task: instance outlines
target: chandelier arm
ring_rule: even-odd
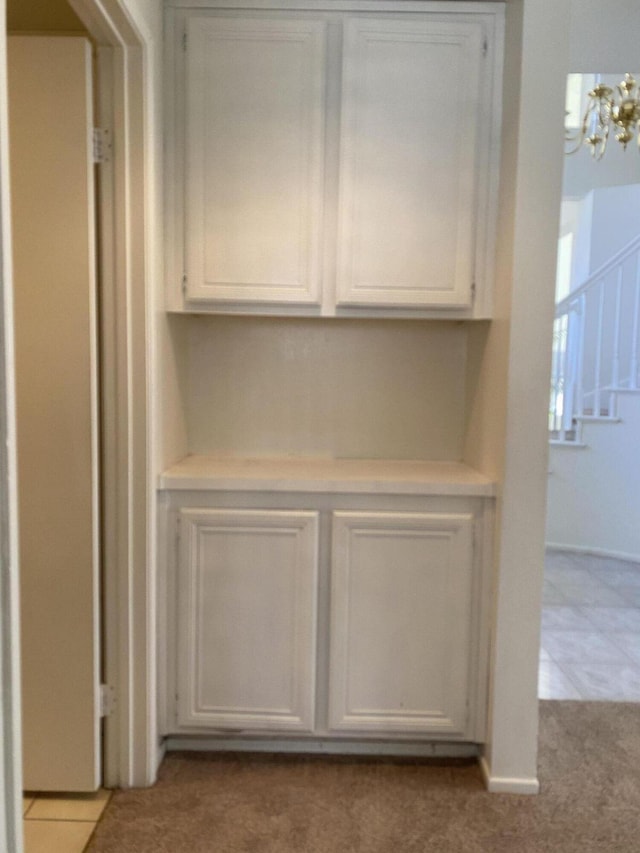
[[[592,157],[597,160],[603,159],[613,127],[616,139],[626,149],[628,142],[632,141],[635,132],[638,147],[640,150],[640,87],[633,75],[627,72],[623,81],[613,88],[599,81],[588,94],[587,104],[580,126],[573,133],[565,130],[565,151],[567,155],[577,153],[584,143],[589,146]]]
[[[566,140],[569,144],[576,143],[575,147],[565,153],[572,154],[580,150],[586,139],[588,130],[589,118],[595,104],[595,99],[590,99],[589,103],[583,115],[581,125],[576,131],[575,134],[567,134]]]

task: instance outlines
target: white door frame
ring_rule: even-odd
[[[151,202],[153,135],[149,108],[152,80],[148,64],[155,48],[152,36],[138,18],[132,0],[69,0],[98,46],[99,121],[111,131],[112,153],[102,179],[103,197],[101,205],[102,232],[101,297],[102,308],[103,528],[103,654],[105,682],[115,690],[115,710],[105,719],[103,782],[108,787],[146,786],[154,783],[159,759],[157,728],[155,673],[155,601],[153,563],[153,505],[149,470],[149,351],[152,344],[149,304],[153,266],[153,213]]]
[[[20,853],[23,849],[22,826],[22,771],[20,705],[19,649],[18,550],[17,487],[13,322],[9,179],[7,67],[5,0],[0,0],[0,75],[0,849]]]
[[[104,784],[111,786],[145,786],[154,782],[159,758],[155,691],[155,603],[153,565],[153,504],[148,459],[148,366],[152,340],[148,301],[153,257],[152,167],[154,143],[150,109],[152,77],[148,65],[157,47],[142,21],[137,20],[133,0],[70,0],[97,44],[110,49],[110,61],[101,69],[110,75],[103,83],[113,97],[112,244],[106,249],[112,260],[112,275],[104,284],[107,321],[105,348],[110,380],[103,405],[106,425],[105,480],[105,536],[106,678],[116,689],[118,705],[105,724]],[[0,849],[15,853],[23,851],[19,654],[19,584],[12,281],[11,260],[5,0],[0,1],[0,689]]]

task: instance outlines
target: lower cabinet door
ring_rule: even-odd
[[[212,727],[231,730],[312,731],[314,723],[318,513],[302,511],[260,511],[184,509],[180,512],[181,537],[178,585],[178,723],[182,726]]]
[[[468,694],[472,595],[473,544],[473,514],[427,513],[334,512],[333,531],[329,721],[331,730],[404,735],[440,734],[464,738],[469,726]]]

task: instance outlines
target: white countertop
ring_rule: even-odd
[[[398,494],[434,496],[495,496],[495,482],[469,466],[456,462],[436,462],[401,460],[379,460],[281,457],[250,458],[189,455],[166,470],[159,476],[159,489],[171,490],[251,491]]]

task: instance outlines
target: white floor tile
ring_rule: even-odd
[[[552,605],[543,607],[542,618],[542,630],[555,630],[594,631],[594,625],[579,608],[564,605],[556,606]]]
[[[632,586],[620,585],[615,587],[611,587],[612,591],[623,599],[624,603],[622,606],[640,608],[640,586]]]
[[[591,571],[593,576],[602,582],[614,588],[621,586],[632,586],[640,589],[640,564],[626,563],[609,561],[603,560],[598,567],[594,567]]]
[[[559,605],[568,604],[566,597],[553,583],[545,579],[543,590],[543,603],[546,605]]]
[[[596,607],[584,606],[580,608],[583,615],[598,629],[605,632],[640,632],[640,608]]]
[[[538,695],[540,699],[549,699],[578,700],[582,698],[580,692],[573,684],[567,675],[562,671],[558,665],[551,661],[541,661],[539,670]]]
[[[590,606],[623,607],[628,606],[628,603],[618,590],[589,577],[580,583],[559,580],[555,582],[555,586],[563,596],[567,605],[572,606],[581,606],[586,605]]]
[[[623,650],[612,642],[602,633],[595,631],[568,631],[550,630],[544,632],[542,640],[545,649],[553,661],[561,663],[565,661],[589,663],[593,662],[604,663],[611,662],[628,663],[629,659]]]
[[[540,658],[540,698],[579,698],[597,700],[640,701],[640,563],[568,552],[548,551],[545,562],[545,580],[543,596],[542,639]]]
[[[608,635],[611,641],[627,654],[636,663],[640,664],[640,632],[619,632]]]
[[[29,819],[47,820],[90,821],[96,822],[100,817],[109,800],[111,792],[101,789],[93,794],[39,794],[31,807],[28,815]]]
[[[588,700],[631,701],[640,701],[640,667],[632,664],[593,663],[589,664],[567,662],[558,665],[562,671],[577,687],[584,698]]]
[[[94,822],[33,820],[24,820],[25,853],[83,853],[95,827]]]

